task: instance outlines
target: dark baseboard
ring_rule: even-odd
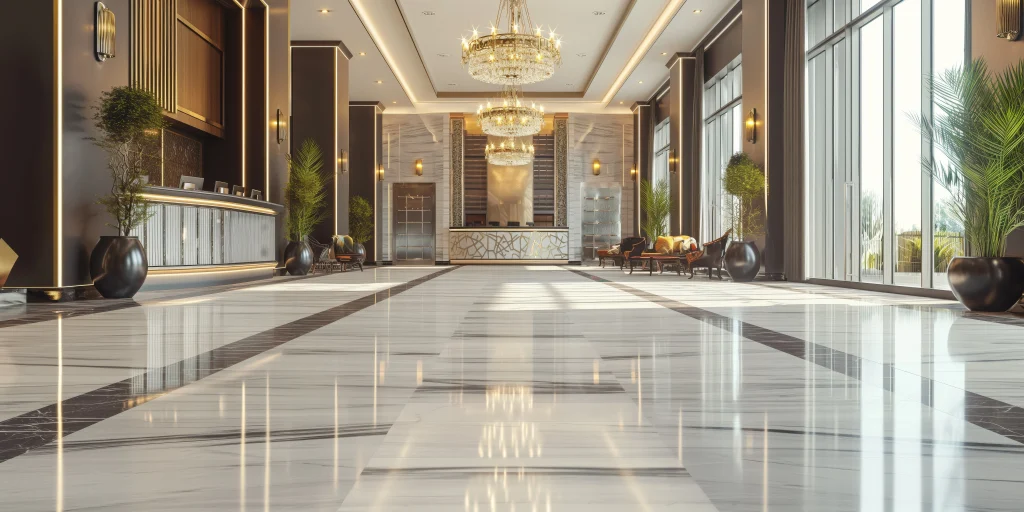
[[[382,261],[380,262],[380,266],[393,266],[394,264],[394,262],[389,260],[390,261]]]
[[[568,265],[573,266],[582,266],[582,261],[570,261],[569,260]]]
[[[870,283],[852,282],[835,280],[811,278],[806,280],[807,283],[812,284],[879,292],[923,297],[948,300],[956,300],[952,292],[948,290],[934,289]]]
[[[56,288],[26,288],[27,300],[30,303],[69,302],[79,300],[91,300],[104,298],[99,293],[92,285],[84,286]]]
[[[444,260],[442,261],[435,261],[435,265],[438,266],[449,266],[451,265],[450,261]]]

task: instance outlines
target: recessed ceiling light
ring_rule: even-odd
[[[696,9],[692,12],[695,14],[699,14],[703,11],[700,9]]]
[[[434,16],[436,12],[432,11],[426,10],[421,12],[423,13],[422,14],[426,16]]]
[[[602,16],[606,14],[606,12],[604,11],[598,11],[596,10],[592,12],[593,15],[598,16]]]
[[[663,56],[667,56],[669,54],[666,52],[661,52],[662,57]]]
[[[359,52],[359,56],[366,56],[366,52]]]
[[[585,53],[577,53],[576,55],[579,57],[585,57],[588,55]]]
[[[620,103],[619,101],[620,105],[625,103],[623,102],[625,101],[620,101]]]
[[[397,104],[397,101],[392,101],[393,104]]]
[[[449,83],[446,85],[451,86],[457,86],[457,83]]]
[[[383,82],[382,80],[378,80],[374,83],[378,84],[382,84]]]
[[[642,84],[645,83],[641,80],[640,79],[639,84]]]
[[[445,58],[450,57],[450,54],[448,53],[437,53],[437,56],[440,57]]]
[[[331,12],[331,10],[329,9],[323,8],[325,9],[320,9],[316,12],[318,12],[322,14],[326,14]]]
[[[569,86],[574,86],[574,84],[572,83],[567,83],[564,85]]]

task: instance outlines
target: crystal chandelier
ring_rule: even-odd
[[[532,135],[540,132],[544,121],[544,108],[535,104],[525,105],[520,98],[518,90],[513,86],[509,86],[504,89],[500,105],[493,105],[489,101],[485,108],[482,104],[478,109],[477,114],[482,130],[485,134],[506,137],[520,137]]]
[[[517,142],[514,138],[510,138],[497,145],[493,143],[489,144],[485,147],[485,152],[488,163],[501,166],[519,166],[531,164],[535,149],[532,144],[528,145],[523,142]]]
[[[561,64],[560,41],[552,30],[545,38],[540,27],[533,24],[525,0],[500,0],[498,15],[489,35],[480,36],[474,28],[471,39],[462,39],[462,61],[473,78],[486,83],[502,85],[524,85],[542,81],[552,77],[556,65]],[[505,32],[497,32],[503,20],[508,24]]]

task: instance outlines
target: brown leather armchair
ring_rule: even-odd
[[[643,237],[629,237],[622,239],[620,245],[620,253],[615,256],[615,260],[621,270],[630,259],[638,257],[643,253],[647,246],[647,239]]]
[[[712,270],[718,269],[718,279],[722,279],[722,269],[724,266],[725,251],[731,236],[732,229],[729,229],[723,236],[715,240],[703,244],[703,250],[690,253],[686,256],[690,273],[690,280],[694,275],[694,269],[699,268],[707,268],[709,280],[712,276]]]

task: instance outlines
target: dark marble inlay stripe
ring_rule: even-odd
[[[895,375],[898,370],[891,363],[878,363],[832,348],[696,307],[616,282],[577,269],[566,269],[571,272],[593,281],[602,283],[729,332],[734,332],[742,337],[860,381],[862,365],[878,364],[883,370],[883,388],[892,393],[895,389]],[[1024,408],[963,389],[965,421],[1024,445]],[[933,407],[932,399],[935,380],[922,376],[918,376],[921,380],[923,405]]]
[[[58,438],[58,408],[62,416],[62,435],[66,436],[161,396],[174,390],[170,389],[152,393],[139,392],[135,385],[140,378],[136,376],[63,400],[60,406],[53,404],[0,422],[0,463],[46,445]],[[147,372],[141,380],[147,381],[166,382],[165,376],[179,374],[182,367],[200,367],[192,360],[207,357],[201,371],[192,382],[202,379],[365,309],[414,287],[460,268],[450,267],[431,274],[360,298],[256,334],[175,363]]]

